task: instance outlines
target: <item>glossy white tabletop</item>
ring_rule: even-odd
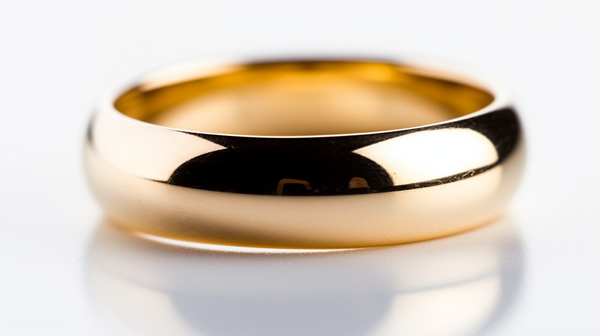
[[[600,335],[600,177],[600,133],[596,127],[600,121],[600,4],[596,1],[365,1],[184,1],[30,1],[0,0],[0,335],[496,335]],[[383,248],[309,253],[173,246],[127,234],[106,223],[84,180],[81,154],[86,125],[97,100],[108,89],[146,71],[168,63],[205,55],[337,54],[399,56],[425,55],[485,72],[509,87],[522,116],[527,135],[528,161],[524,182],[505,217],[481,229],[438,240]]]

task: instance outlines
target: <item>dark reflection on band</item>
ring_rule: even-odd
[[[347,136],[288,138],[241,137],[195,133],[190,133],[227,148],[198,156],[180,165],[173,173],[168,181],[169,184],[206,190],[251,194],[272,195],[335,195],[376,193],[421,188],[459,181],[485,172],[499,165],[515,151],[520,138],[520,125],[514,109],[508,108],[445,124],[381,133]],[[433,177],[403,183],[399,171],[360,151],[376,144],[389,143],[387,157],[393,157],[402,149],[398,139],[418,133],[433,135],[444,130],[461,130],[466,134],[476,132],[481,139],[469,139],[468,145],[488,145],[495,159],[476,166],[438,174]],[[411,142],[411,148],[423,148],[422,156],[441,156],[436,151],[428,152],[426,148],[435,148],[436,144],[442,145],[444,141],[456,141],[457,136],[447,137],[427,136]],[[485,157],[485,153],[469,153],[471,148],[461,148],[462,142],[458,142],[454,147],[453,160],[470,160],[469,155],[478,159]],[[369,188],[351,187],[356,178],[362,179]],[[281,187],[281,180],[297,180],[306,182]],[[449,165],[441,158],[428,169]],[[398,165],[409,166],[413,162],[408,158]],[[418,163],[422,164],[423,157],[419,157]]]
[[[126,232],[108,223],[102,223],[88,251],[87,277],[92,298],[108,320],[115,322],[115,328],[124,328],[141,335],[358,335],[478,335],[495,325],[509,308],[519,291],[523,270],[523,252],[520,240],[510,220],[505,219],[482,228],[459,235],[426,242],[377,248],[304,252],[240,248],[232,250],[201,245],[196,247],[172,245]]]

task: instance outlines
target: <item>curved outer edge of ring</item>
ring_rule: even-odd
[[[225,142],[225,148],[229,142],[250,141],[284,141],[288,142],[309,141],[333,141],[337,139],[382,138],[391,138],[426,131],[446,129],[464,128],[469,123],[493,114],[505,112],[514,117],[517,127],[508,136],[512,136],[513,148],[520,140],[522,131],[516,113],[510,105],[508,95],[505,89],[489,78],[464,70],[456,71],[456,68],[444,67],[420,61],[403,61],[394,63],[427,70],[439,70],[449,74],[450,78],[465,83],[480,87],[491,92],[494,96],[492,103],[480,110],[467,115],[438,123],[409,128],[365,133],[321,135],[309,136],[254,136],[195,132],[152,124],[129,117],[116,110],[113,104],[114,99],[127,89],[134,86],[129,85],[119,90],[114,90],[104,98],[101,102],[99,111],[92,120],[88,134],[88,140],[93,149],[95,149],[94,137],[91,131],[96,118],[99,114],[104,113],[125,123],[140,126],[152,130],[189,135],[211,141],[220,140]],[[422,188],[453,182],[472,177],[485,172],[501,164],[506,157],[515,149],[510,148],[508,153],[500,153],[495,161],[484,165],[473,167],[440,177],[416,181],[416,182],[364,190],[359,193],[386,192]],[[178,185],[191,188],[253,194],[266,194],[262,192],[251,192],[236,190],[218,190],[175,180],[173,175],[168,179],[142,175],[139,177],[154,181]],[[192,62],[205,69],[216,66],[224,67],[261,61],[261,59],[240,62],[232,61],[208,62],[204,61]],[[335,191],[323,195],[339,195],[348,193]],[[155,73],[170,72],[170,67]],[[150,74],[144,78],[150,78],[157,75]],[[138,85],[146,80],[136,81]],[[459,75],[467,73],[467,76]],[[497,147],[498,143],[492,143]]]

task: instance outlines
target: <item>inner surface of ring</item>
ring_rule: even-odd
[[[493,96],[482,89],[417,69],[396,64],[372,61],[282,61],[258,63],[223,68],[217,75],[190,77],[187,73],[180,77],[174,76],[165,82],[147,82],[124,93],[115,102],[116,109],[131,117],[159,125],[192,131],[225,134],[269,136],[302,136],[372,132],[399,129],[437,123],[480,110],[492,102]]]

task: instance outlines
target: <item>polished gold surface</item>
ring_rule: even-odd
[[[211,64],[199,62],[184,68],[167,69],[142,79],[139,83],[106,99],[91,124],[86,147],[86,166],[92,189],[111,219],[129,229],[159,236],[189,241],[223,244],[280,247],[322,248],[384,245],[429,239],[467,230],[491,220],[501,213],[518,184],[523,166],[523,141],[518,118],[501,90],[486,82],[441,71],[389,62],[346,60],[308,60]]]
[[[266,136],[270,135],[283,136],[358,133],[391,130],[436,123],[479,110],[489,104],[493,98],[488,92],[468,85],[427,77],[410,68],[398,65],[375,62],[304,61],[300,62],[257,63],[245,65],[224,74],[187,81],[157,88],[150,83],[144,83],[128,91],[117,99],[115,106],[121,112],[134,118],[165,126],[200,132]]]

